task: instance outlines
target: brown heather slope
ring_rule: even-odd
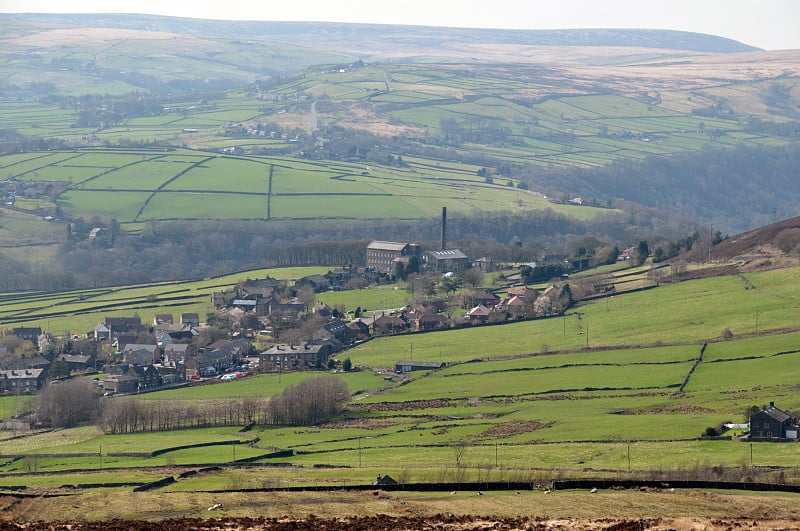
[[[787,219],[762,227],[729,237],[713,247],[712,252],[712,260],[723,262],[739,262],[741,271],[750,271],[790,267],[800,266],[800,256],[794,253],[788,254],[784,252],[775,245],[776,238],[784,231],[791,229],[800,229],[800,216]],[[687,260],[694,260],[703,261],[708,246],[703,249],[694,250],[686,256]]]

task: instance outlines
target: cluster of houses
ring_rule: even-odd
[[[220,372],[235,366],[245,357],[252,354],[253,347],[249,341],[244,339],[222,339],[200,348],[192,341],[198,336],[201,323],[197,313],[182,313],[179,320],[175,321],[172,314],[156,314],[151,326],[143,324],[139,317],[108,317],[94,329],[94,338],[97,342],[111,344],[121,356],[121,361],[110,367],[110,375],[102,381],[103,388],[107,394],[139,392],[202,377]],[[151,338],[146,342],[139,342],[142,337]]]
[[[239,310],[252,313],[257,317],[264,317],[269,315],[294,316],[307,312],[309,308],[301,302],[283,302],[287,282],[268,277],[261,279],[246,279],[230,289],[212,293],[212,304],[216,310]],[[362,268],[338,268],[323,274],[315,274],[300,278],[294,284],[295,292],[309,286],[316,294],[332,290],[340,290],[380,283],[381,275],[377,272]]]
[[[197,313],[182,313],[179,321],[173,321],[172,314],[157,314],[152,324],[143,323],[140,317],[107,317],[79,341],[79,337],[72,338],[81,346],[77,352],[60,353],[45,348],[53,338],[37,327],[15,328],[10,332],[18,338],[38,346],[40,354],[10,359],[0,371],[0,392],[26,394],[38,393],[52,374],[82,374],[105,370],[111,374],[99,383],[106,394],[138,392],[181,382],[236,366],[245,357],[253,354],[252,343],[243,339],[222,339],[199,349],[192,341],[199,333],[200,321]],[[113,364],[98,360],[103,348],[118,352]]]

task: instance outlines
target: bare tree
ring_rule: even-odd
[[[34,410],[37,421],[46,426],[53,427],[73,427],[85,422],[93,421],[97,416],[100,410],[100,390],[94,381],[86,379],[76,379],[49,384],[36,396]]]
[[[279,424],[294,425],[310,425],[317,424],[332,417],[339,412],[344,402],[350,397],[346,384],[341,378],[329,376],[306,380],[295,386],[287,387],[282,393],[271,398],[269,404],[269,412],[272,422]]]

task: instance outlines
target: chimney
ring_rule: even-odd
[[[446,223],[447,209],[443,205],[442,209],[441,232],[441,250],[446,250]]]
[[[770,401],[770,405],[769,406],[770,408],[774,408],[775,407],[774,402],[775,401]]]

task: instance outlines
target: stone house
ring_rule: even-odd
[[[38,369],[4,370],[0,371],[0,392],[12,394],[34,394],[40,390],[44,385],[46,376],[46,369]]]
[[[750,416],[750,439],[798,439],[798,429],[795,420],[792,415],[776,407],[773,401],[769,406],[755,413]]]
[[[294,370],[305,370],[319,368],[323,368],[327,366],[328,359],[332,353],[331,347],[326,344],[306,344],[301,346],[283,345],[277,345],[259,354],[261,370],[268,372]]]

